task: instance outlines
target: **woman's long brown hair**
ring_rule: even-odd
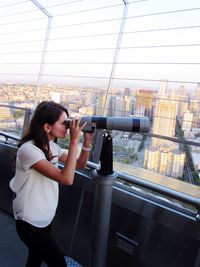
[[[19,147],[24,143],[28,141],[33,140],[34,144],[35,145],[43,151],[47,159],[50,161],[51,157],[48,138],[46,133],[43,128],[44,124],[47,123],[52,126],[59,118],[64,111],[69,117],[69,114],[67,110],[64,106],[63,106],[55,102],[51,101],[42,101],[37,107],[34,113],[32,118],[27,132],[22,138],[19,142],[18,147]]]

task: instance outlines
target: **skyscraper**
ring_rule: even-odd
[[[152,90],[148,90],[140,89],[136,92],[135,97],[136,101],[135,108],[135,113],[140,116],[149,116],[151,118],[153,102],[154,91]]]
[[[195,100],[197,99],[193,100],[194,99],[190,100],[189,107],[189,111],[193,113],[192,127],[195,128],[199,128],[200,124],[199,126],[199,122],[200,110],[199,101]]]
[[[106,94],[107,93],[103,92],[99,94],[97,98],[97,104],[96,111],[96,115],[103,115],[105,102],[106,100]]]
[[[131,115],[132,113],[132,99],[133,97],[131,95],[130,88],[126,88],[124,89],[123,104],[124,109],[123,114],[124,112],[123,116],[126,116],[124,117]]]
[[[175,151],[173,152],[174,158],[173,163],[171,176],[177,178],[182,176],[183,175],[183,171],[185,160],[185,153],[179,151]]]
[[[174,137],[175,132],[175,128],[177,109],[177,101],[169,100],[163,99],[165,100],[158,100],[156,103],[155,110],[153,118],[153,122],[152,133],[155,134],[162,135],[170,137]],[[165,144],[169,144],[169,141],[163,139],[153,138],[152,139],[152,146],[155,147],[159,145]]]
[[[163,97],[167,95],[167,91],[168,87],[167,89],[168,85],[168,81],[166,80],[161,80],[160,82],[159,95]]]
[[[184,113],[188,110],[188,95],[187,97],[185,86],[180,86],[178,92],[178,112],[177,116],[178,114],[181,118],[182,117]]]
[[[191,130],[192,126],[193,117],[193,113],[188,110],[183,114],[182,125],[182,130]]]
[[[198,83],[195,91],[195,99],[198,101],[200,101],[200,83]]]

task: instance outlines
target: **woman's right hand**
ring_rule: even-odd
[[[72,119],[70,122],[70,143],[77,144],[78,144],[80,137],[81,132],[84,127],[85,127],[86,123],[86,121],[84,124],[80,125],[80,122],[81,118],[75,118],[77,119]]]

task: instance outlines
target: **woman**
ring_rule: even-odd
[[[13,206],[17,232],[22,241],[25,243],[29,250],[26,267],[39,267],[43,261],[49,266],[56,267],[67,266],[63,255],[52,238],[50,233],[51,223],[54,217],[58,203],[58,183],[66,185],[73,185],[75,168],[83,169],[86,165],[91,147],[92,134],[88,133],[84,133],[84,139],[82,149],[77,160],[78,145],[81,132],[85,125],[80,125],[80,119],[74,119],[70,121],[68,111],[61,105],[54,102],[42,101],[37,107],[32,118],[27,134],[23,137],[19,143],[19,147],[16,160],[16,173],[10,184],[12,190],[16,193],[16,197],[13,202]],[[69,127],[70,139],[70,143],[68,153],[61,149],[54,141],[57,138],[65,138],[67,131]],[[58,167],[58,161],[64,163],[64,167],[61,171]]]

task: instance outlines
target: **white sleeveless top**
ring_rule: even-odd
[[[43,152],[30,141],[25,143],[18,149],[16,163],[16,170],[15,177],[11,180],[10,185],[11,189],[16,193],[16,197],[13,201],[14,216],[16,220],[18,219],[23,220],[37,227],[44,227],[50,224],[53,219],[54,218],[58,203],[58,182],[55,181],[41,174],[35,170],[30,167],[38,161],[46,158]],[[58,158],[62,155],[64,151],[56,144],[51,140],[49,144],[53,156],[54,156],[51,162],[58,167]]]

